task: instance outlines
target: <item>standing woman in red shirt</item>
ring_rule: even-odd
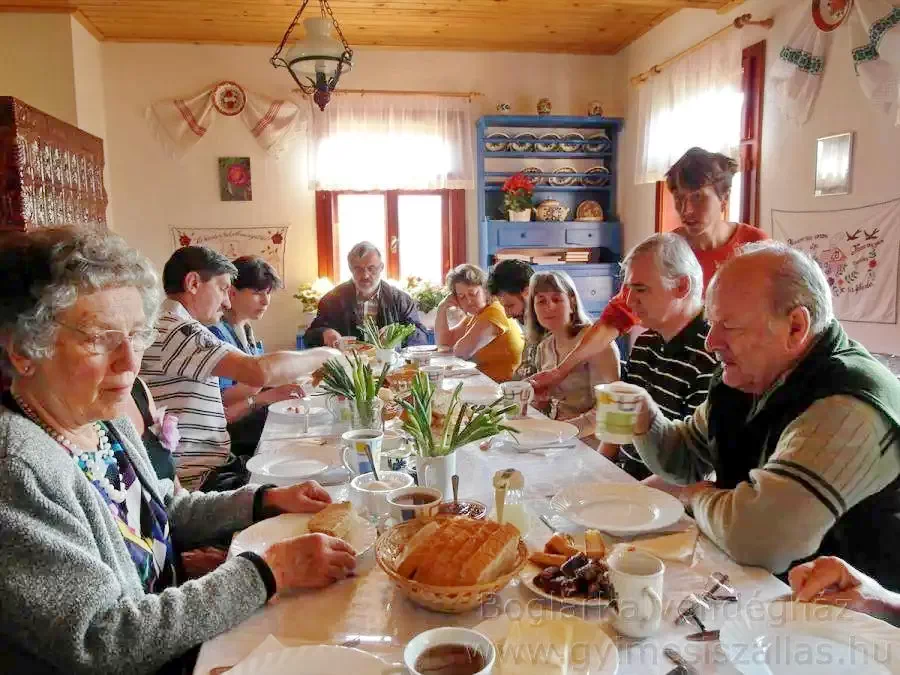
[[[738,169],[737,163],[727,156],[695,147],[688,150],[666,173],[666,181],[682,223],[675,231],[688,241],[703,270],[704,291],[719,265],[744,244],[767,239],[766,233],[751,225],[727,222],[724,217],[732,180]],[[629,296],[641,293],[644,289],[623,287],[607,306],[598,321],[586,331],[580,343],[556,368],[539,373],[531,378],[534,387],[539,390],[551,387],[562,381],[578,365],[602,353],[610,343],[640,322],[628,305]]]

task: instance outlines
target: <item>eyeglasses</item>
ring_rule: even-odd
[[[105,330],[94,332],[90,332],[57,321],[56,324],[79,333],[85,336],[84,344],[91,353],[98,355],[105,355],[116,351],[125,341],[129,342],[133,350],[137,352],[143,352],[155,342],[159,335],[159,331],[153,328],[140,328],[129,334],[119,330]]]
[[[383,268],[383,263],[377,265],[361,266],[350,266],[351,272],[355,276],[367,273],[373,276],[380,273]]]

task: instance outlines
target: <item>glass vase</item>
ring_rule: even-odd
[[[350,423],[351,430],[373,430],[382,431],[383,427],[382,417],[383,403],[381,399],[376,398],[368,401],[356,400],[352,401],[350,407],[351,416]]]

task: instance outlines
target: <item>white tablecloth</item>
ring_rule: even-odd
[[[463,615],[444,615],[416,607],[394,588],[369,552],[361,560],[357,576],[322,590],[305,592],[276,600],[236,628],[202,645],[194,675],[206,675],[212,667],[236,664],[271,634],[287,645],[342,642],[349,636],[364,635],[360,647],[394,663],[401,660],[402,646],[421,630],[446,625],[474,626],[504,610],[510,617],[537,611],[545,604],[515,580],[501,593],[497,602]],[[700,538],[693,565],[666,562],[664,601],[667,608],[661,632],[656,638],[640,642],[617,640],[621,675],[667,674],[674,666],[662,654],[663,646],[674,645],[704,674],[739,673],[727,660],[718,643],[690,643],[684,639],[697,628],[674,624],[677,604],[690,592],[700,593],[710,572],[724,571],[741,594],[741,603],[715,606],[705,620],[707,627],[718,628],[728,614],[751,602],[763,602],[784,595],[789,589],[765,570],[738,566],[706,538]],[[550,532],[537,516],[547,514],[556,528],[576,532],[578,527],[550,511],[549,499],[563,487],[580,482],[633,482],[630,476],[580,441],[575,448],[546,457],[499,450],[484,452],[473,446],[459,449],[460,495],[493,504],[491,481],[494,471],[513,466],[524,473],[529,507],[534,522],[526,540],[534,547],[542,545]],[[299,426],[286,425],[269,417],[258,452],[269,452],[290,441],[268,439],[299,435]],[[310,427],[310,435],[329,437],[337,460],[341,429],[332,426]],[[578,610],[585,619],[599,622],[614,640],[616,635],[606,623],[606,609]],[[348,500],[348,484],[327,488],[335,500]],[[479,376],[466,380],[472,384],[489,384],[487,377]]]

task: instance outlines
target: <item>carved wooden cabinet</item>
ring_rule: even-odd
[[[106,229],[107,196],[103,182],[104,156],[102,140],[76,127],[44,113],[14,97],[0,97],[0,210],[0,230],[26,230],[55,225],[77,225]]]

